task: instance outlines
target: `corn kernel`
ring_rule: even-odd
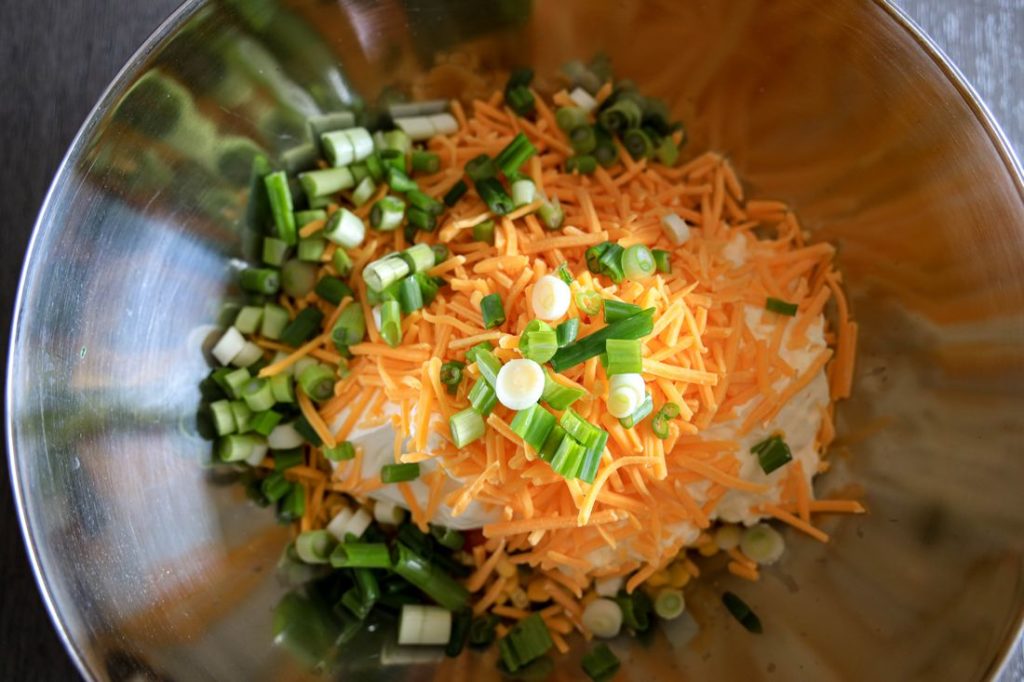
[[[517,587],[514,591],[511,592],[510,598],[514,607],[521,609],[528,609],[530,602],[530,600],[525,590]]]
[[[647,584],[652,587],[663,587],[669,583],[669,574],[667,570],[663,569],[656,572],[650,576],[647,581]]]
[[[669,585],[674,588],[678,589],[683,587],[688,583],[691,578],[690,574],[686,569],[684,565],[680,563],[674,563],[669,570]]]
[[[713,542],[706,544],[702,545],[697,548],[700,554],[705,557],[710,557],[715,555],[720,551],[717,545]]]
[[[510,578],[517,575],[517,569],[515,565],[508,561],[503,559],[498,562],[496,569],[499,575],[505,578]]]

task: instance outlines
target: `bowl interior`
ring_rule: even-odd
[[[1024,451],[1024,192],[1009,155],[963,87],[885,5],[870,3],[632,0],[319,2],[192,2],[159,32],[101,102],[71,152],[41,217],[24,276],[9,371],[8,422],[14,478],[30,543],[52,611],[85,671],[97,679],[125,679],[145,669],[179,680],[275,679],[300,673],[300,664],[271,642],[271,609],[284,592],[273,570],[288,532],[247,502],[231,476],[205,466],[210,446],[196,435],[197,383],[208,371],[200,348],[214,327],[221,302],[235,293],[231,259],[252,251],[245,206],[251,153],[264,152],[283,163],[302,146],[305,116],[371,101],[394,88],[419,98],[488,96],[510,66],[530,64],[546,88],[564,62],[605,53],[618,75],[667,100],[689,127],[691,156],[711,147],[730,156],[750,196],[788,200],[813,238],[835,242],[861,333],[855,396],[841,406],[833,471],[817,481],[816,493],[863,491],[868,516],[827,520],[828,545],[787,534],[788,556],[755,587],[714,572],[687,591],[690,615],[641,644],[623,640],[612,645],[636,679],[980,679],[993,674],[1014,637],[1024,602]],[[362,648],[346,657],[343,673],[356,678],[497,678],[491,653],[454,661]],[[717,604],[725,588],[740,592],[766,622],[764,636],[746,634]],[[557,661],[570,679],[578,673],[578,652]]]

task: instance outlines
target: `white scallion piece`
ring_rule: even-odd
[[[690,237],[690,228],[683,218],[674,213],[663,216],[661,221],[664,230],[669,237],[675,244],[680,245],[686,243]]]
[[[598,638],[614,638],[619,634],[622,624],[622,611],[616,602],[606,598],[592,600],[585,608],[582,615],[582,625]]]
[[[542,320],[549,321],[558,319],[565,315],[568,310],[571,299],[571,292],[569,286],[557,276],[551,275],[545,275],[534,284],[531,297],[531,301],[536,317]]]
[[[231,362],[235,367],[248,367],[260,360],[263,356],[263,352],[261,348],[255,344],[247,341],[241,351],[235,356]]]
[[[350,140],[347,130],[336,130],[321,134],[321,141],[325,154],[333,167],[342,167],[350,165],[354,160],[355,151]]]
[[[531,203],[537,197],[537,190],[535,185],[532,180],[526,178],[514,181],[511,186],[513,202],[516,207],[524,206]]]
[[[291,368],[294,372],[294,377],[299,377],[305,369],[311,366],[320,364],[315,358],[306,356],[299,359],[300,360],[295,361]]]
[[[596,99],[581,87],[575,87],[569,94],[569,96],[578,107],[589,113],[593,111],[598,105]]]
[[[742,532],[738,526],[733,524],[726,524],[719,527],[716,531],[714,536],[714,540],[719,549],[725,551],[737,548],[740,543]]]
[[[289,354],[282,351],[277,351],[274,356],[271,364],[274,364],[289,357]],[[295,372],[295,368],[294,365],[288,365],[278,373],[294,376]]]
[[[268,446],[272,449],[279,450],[284,450],[298,447],[304,444],[304,439],[290,422],[277,425],[271,432],[267,439]]]
[[[253,467],[259,466],[265,457],[269,447],[266,442],[261,441],[254,442],[250,454],[244,461],[248,464]]]
[[[324,236],[331,241],[347,249],[355,248],[362,244],[366,233],[365,225],[361,219],[346,208],[340,208],[337,212],[338,218],[332,217],[327,223],[324,230]]]
[[[352,509],[345,507],[338,512],[326,527],[326,530],[340,542],[344,541],[345,536],[349,523],[353,516]]]
[[[220,339],[211,350],[212,355],[217,361],[223,365],[228,365],[244,349],[246,342],[245,338],[239,330],[232,326],[227,329]]]
[[[364,508],[358,508],[352,515],[345,530],[346,534],[351,534],[357,537],[361,537],[373,520],[372,516]]]
[[[374,143],[372,137],[367,129],[361,127],[351,128],[346,130],[347,135],[353,150],[353,161],[358,162],[365,160],[374,150]]]
[[[498,400],[506,407],[513,410],[523,410],[535,404],[540,400],[545,384],[545,374],[542,366],[533,360],[523,359],[514,359],[504,364],[499,371],[495,383],[495,390]]]
[[[437,606],[430,606],[407,604],[402,607],[399,626],[398,641],[399,645],[440,645],[447,644],[451,636],[452,615],[450,611]]]
[[[426,140],[434,136],[436,131],[430,117],[426,116],[415,116],[411,117],[399,118],[394,120],[396,126],[406,133],[411,140],[418,141]]]
[[[609,392],[607,400],[607,407],[610,414],[617,418],[624,418],[632,415],[644,400],[646,395],[646,388],[642,377],[639,373],[617,374],[609,379]]]
[[[405,510],[394,503],[384,500],[379,500],[375,502],[373,513],[374,519],[379,523],[386,525],[399,525],[405,518]]]
[[[436,134],[450,135],[458,131],[459,127],[457,121],[453,115],[449,113],[441,113],[430,116],[430,122],[434,129]]]
[[[618,594],[619,590],[625,585],[625,579],[621,576],[608,576],[595,579],[594,584],[595,591],[599,596],[611,598]]]
[[[759,523],[744,530],[740,540],[740,548],[744,555],[756,563],[762,565],[767,565],[775,562],[784,554],[785,546],[783,538],[776,530],[767,524]]]
[[[371,316],[375,326],[378,332],[380,331],[382,323],[382,311],[380,305],[372,306],[371,312]]]

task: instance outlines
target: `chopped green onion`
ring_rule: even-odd
[[[304,298],[314,287],[316,282],[317,266],[297,259],[293,259],[286,262],[283,266],[280,273],[281,287],[287,295],[297,298]]]
[[[615,243],[611,243],[598,259],[599,263],[599,272],[609,277],[612,281],[617,284],[622,282],[625,276],[622,266],[622,259],[624,252],[624,248]]]
[[[402,608],[398,628],[397,642],[400,646],[421,645],[448,645],[453,631],[452,613],[444,608],[414,604],[404,604]]]
[[[602,167],[607,168],[612,166],[618,161],[619,155],[619,148],[615,143],[611,135],[600,126],[595,129],[596,135],[596,146],[593,151],[593,155],[597,161]]]
[[[405,215],[405,202],[401,199],[394,196],[388,195],[375,202],[370,211],[370,223],[373,228],[382,231],[393,231],[399,227]]]
[[[366,322],[362,306],[357,303],[351,303],[339,315],[337,320],[331,330],[331,338],[339,350],[363,341],[366,331]]]
[[[622,259],[624,273],[627,278],[633,280],[641,279],[651,276],[655,271],[656,265],[652,251],[645,244],[634,244],[627,248]]]
[[[557,372],[562,372],[605,351],[607,339],[639,339],[651,333],[653,329],[653,307],[627,318],[613,323],[559,350],[551,360],[551,366]]]
[[[511,429],[536,451],[540,451],[552,429],[556,424],[556,419],[552,414],[538,404],[535,404],[516,413],[510,424]]]
[[[566,435],[566,430],[556,423],[549,433],[538,453],[541,460],[550,463],[554,457]]]
[[[581,617],[581,621],[584,627],[597,637],[608,639],[618,636],[621,629],[623,617],[622,611],[617,603],[611,599],[605,598],[598,598],[588,603],[584,609]]]
[[[437,218],[429,213],[420,208],[414,206],[410,206],[406,214],[409,222],[406,228],[412,227],[423,232],[433,232],[435,227],[437,227]]]
[[[597,167],[597,162],[594,156],[586,154],[579,154],[569,157],[566,161],[566,172],[569,173],[577,172],[582,175],[588,175],[594,173]]]
[[[614,598],[622,611],[624,625],[635,632],[644,632],[650,627],[650,617],[652,610],[652,605],[649,597],[644,590],[636,590],[630,594],[621,593]]]
[[[502,302],[498,294],[489,294],[481,299],[480,306],[485,329],[492,329],[505,323],[506,317]]]
[[[587,290],[581,289],[576,293],[575,302],[578,309],[589,316],[597,315],[602,310],[603,300],[599,294],[592,290]]]
[[[795,316],[798,310],[798,304],[771,297],[766,298],[765,307],[768,311],[787,316]]]
[[[540,400],[543,392],[545,377],[545,372],[539,363],[528,359],[515,359],[503,364],[498,374],[494,386],[499,402],[509,409],[516,410],[524,410]]]
[[[534,613],[515,624],[499,642],[499,650],[504,668],[513,673],[547,653],[554,645],[546,624],[538,613]]]
[[[588,116],[586,111],[579,107],[561,107],[556,110],[555,115],[556,123],[561,130],[567,134],[578,127],[588,125]]]
[[[752,446],[750,453],[757,455],[760,466],[765,474],[770,474],[792,460],[792,453],[787,443],[778,435],[774,435]]]
[[[440,167],[440,156],[432,152],[417,150],[413,150],[411,157],[412,171],[428,174],[436,173]]]
[[[355,458],[355,446],[349,441],[343,441],[338,443],[332,448],[324,446],[323,451],[324,457],[331,461],[346,461]]]
[[[356,163],[349,166],[349,170],[351,171],[357,188],[365,180],[369,178],[372,182],[373,179],[370,174],[365,161],[364,162]]]
[[[344,593],[341,600],[341,604],[360,620],[365,620],[380,596],[380,589],[375,576],[371,570],[363,568],[356,568],[351,571],[356,584]]]
[[[401,311],[399,301],[389,300],[381,303],[380,308],[381,312],[380,335],[390,347],[396,347],[400,345],[402,336],[401,321]]]
[[[261,490],[264,496],[271,502],[276,502],[285,496],[292,489],[292,484],[279,472],[275,472],[263,479],[261,486]]]
[[[425,305],[430,305],[435,299],[439,291],[441,285],[445,282],[438,278],[431,277],[423,272],[412,274],[411,276],[417,283],[420,288],[422,297]]]
[[[330,555],[329,560],[333,568],[357,568],[388,569],[392,568],[391,556],[388,546],[384,543],[352,542],[346,542],[337,545]]]
[[[465,171],[468,177],[475,183],[481,180],[496,177],[498,169],[493,159],[486,154],[480,154],[465,164]]]
[[[570,271],[566,262],[562,262],[555,271],[555,273],[565,284],[570,285],[576,280]]]
[[[403,194],[419,189],[416,183],[403,170],[393,166],[389,166],[386,171],[387,183],[393,191]]]
[[[484,616],[474,619],[470,627],[469,640],[470,645],[476,647],[487,647],[492,644],[496,636],[496,629],[501,620],[495,614],[486,614]]]
[[[318,220],[326,220],[327,216],[326,211],[318,209],[311,210],[295,211],[295,218],[297,227],[302,227]]]
[[[442,384],[446,386],[449,394],[455,395],[463,377],[463,370],[466,364],[458,361],[449,361],[442,364],[440,371],[440,380]]]
[[[484,341],[475,345],[466,352],[466,358],[467,362],[475,363],[477,360],[476,356],[478,352],[483,351],[489,352],[494,350],[493,344],[488,341]],[[500,369],[500,361],[498,364],[498,369]],[[495,376],[497,371],[495,370]]]
[[[633,428],[653,412],[653,400],[649,392],[640,404],[630,415],[619,420],[621,425],[625,428]]]
[[[299,384],[304,393],[314,401],[320,402],[332,397],[335,380],[335,372],[324,365],[318,363],[305,367],[297,378]]]
[[[585,253],[585,259],[589,272],[600,275],[601,269],[600,257],[611,247],[612,242],[605,241],[588,248]]]
[[[646,387],[642,375],[637,372],[611,375],[609,383],[609,392],[607,402],[608,411],[615,417],[621,419],[628,419],[638,410],[645,401]]]
[[[653,143],[650,135],[642,129],[636,128],[625,132],[622,138],[624,147],[634,160],[638,160],[647,158],[651,156],[653,152]]]
[[[557,473],[567,479],[575,478],[582,467],[585,447],[573,437],[567,435],[561,442],[550,463],[551,468]]]
[[[484,242],[493,245],[495,240],[495,224],[493,220],[486,220],[473,226],[472,231],[474,241]]]
[[[269,339],[278,340],[289,322],[289,316],[287,310],[276,304],[268,303],[264,305],[260,331],[261,335]]]
[[[580,125],[568,132],[568,137],[574,152],[582,159],[582,155],[588,155],[597,147],[597,135],[594,127],[587,125]],[[586,156],[593,161],[594,169],[596,169],[596,159],[592,156]],[[592,171],[585,171],[581,169],[581,172],[594,172]]]
[[[391,464],[385,465],[381,468],[380,475],[381,482],[387,484],[405,482],[417,479],[420,474],[420,465],[417,463],[402,463],[398,464]]]
[[[298,483],[293,483],[284,497],[278,504],[277,517],[280,523],[291,523],[300,519],[303,515],[305,511],[305,496],[304,487]]]
[[[495,158],[495,163],[506,176],[519,171],[520,167],[532,156],[538,152],[524,133],[519,132]]]
[[[280,280],[278,271],[267,268],[247,268],[240,273],[240,286],[244,289],[255,293],[271,295],[278,292],[280,285]]]
[[[453,619],[450,637],[445,649],[446,656],[451,657],[456,657],[460,655],[469,637],[471,626],[473,622],[472,610],[465,608],[453,614]]]
[[[266,237],[263,239],[262,252],[262,261],[266,264],[279,267],[286,259],[289,248],[289,245],[284,241],[274,237]]]
[[[743,554],[751,560],[762,565],[769,565],[779,560],[785,551],[785,544],[781,535],[769,525],[764,523],[759,523],[743,530],[739,545]]]
[[[610,682],[615,676],[621,665],[620,661],[605,643],[599,643],[581,658],[581,665],[584,672],[593,682]]]
[[[263,306],[244,306],[238,313],[233,325],[236,329],[244,334],[253,334],[260,325],[263,314]]]
[[[371,291],[382,292],[411,273],[408,262],[402,258],[391,256],[386,256],[367,265],[362,272],[363,280]]]
[[[471,349],[473,357],[470,359],[470,353],[467,353],[467,358],[476,363],[482,378],[493,387],[497,384],[497,376],[501,369],[502,364],[492,352],[481,344]]]
[[[642,117],[642,111],[639,105],[631,99],[620,98],[605,109],[599,114],[598,119],[602,127],[611,132],[625,131],[636,128],[640,125]]]
[[[580,479],[589,484],[593,483],[597,473],[601,459],[605,449],[609,435],[607,431],[599,430],[586,445],[586,449],[581,466],[577,475]]]
[[[270,377],[271,390],[276,401],[280,403],[295,403],[293,378],[286,373],[280,373]]]
[[[641,312],[642,308],[636,305],[609,299],[603,300],[604,318],[606,323],[616,322],[627,318]]]
[[[252,378],[250,372],[244,368],[239,368],[224,375],[223,380],[227,392],[232,398],[241,399],[241,393],[243,388],[248,382]]]
[[[642,370],[642,347],[640,339],[607,339],[606,344],[606,351],[608,355],[608,361],[606,369],[606,373],[609,377],[622,374],[639,374]],[[606,300],[606,304],[611,302]]]
[[[671,137],[664,137],[656,147],[655,152],[658,159],[663,165],[670,166],[675,166],[678,161],[680,154],[679,148]]]
[[[525,358],[540,363],[545,363],[554,355],[558,348],[557,336],[554,330],[548,325],[538,320],[534,320],[527,327],[520,337],[519,346],[520,351]]]
[[[460,179],[444,195],[443,200],[446,206],[451,207],[455,205],[466,193],[468,190],[468,186],[465,181]]]
[[[292,245],[296,243],[297,234],[292,197],[286,173],[282,170],[269,174],[264,178],[264,182],[278,237],[287,244]]]
[[[408,192],[406,197],[410,205],[424,211],[432,216],[437,216],[444,212],[444,205],[439,201],[419,190],[415,189]]]
[[[270,435],[273,430],[280,422],[283,417],[281,414],[273,410],[266,410],[253,415],[249,423],[251,430],[265,437]]]
[[[343,249],[336,249],[332,257],[332,264],[337,273],[340,277],[347,277],[351,274],[353,266],[352,262],[346,251]]]
[[[394,571],[423,592],[441,606],[452,611],[457,610],[465,606],[469,596],[466,588],[429,561],[419,556],[403,544],[398,543],[394,562]]]
[[[405,154],[401,151],[393,149],[383,149],[378,153],[381,161],[383,179],[389,180],[389,172],[393,169],[405,175]],[[400,176],[396,180],[400,185],[402,182]]]
[[[399,283],[398,298],[401,308],[402,314],[408,314],[420,309],[424,306],[422,291],[418,282],[414,277],[409,276],[405,278]]]
[[[733,593],[727,591],[722,596],[722,602],[737,621],[746,629],[752,633],[759,634],[763,632],[762,624],[758,617],[742,599]]]
[[[294,320],[288,324],[281,334],[280,341],[289,346],[297,348],[310,339],[320,328],[323,318],[323,314],[316,306],[309,306],[298,313]]]
[[[505,215],[515,208],[511,195],[510,197],[501,183],[497,178],[486,178],[476,181],[476,188],[478,193],[490,211],[497,215]]]
[[[311,198],[332,195],[340,191],[352,188],[355,184],[355,179],[351,171],[346,167],[338,167],[305,172],[298,175],[299,181],[307,196]]]
[[[564,212],[557,197],[552,201],[545,201],[539,208],[537,213],[545,229],[554,231],[561,228],[564,222]]]
[[[540,399],[556,410],[564,410],[586,393],[583,389],[564,386],[554,381],[550,375],[546,375],[544,390]]]
[[[577,337],[580,325],[580,318],[570,318],[558,325],[556,329],[557,344],[559,348],[565,347],[574,341]]]
[[[521,179],[513,182],[511,187],[513,202],[516,207],[520,207],[530,204],[537,197],[537,188],[531,179]]]
[[[373,196],[377,189],[377,185],[371,177],[367,176],[362,179],[352,193],[352,201],[355,206],[360,207],[364,206]]]
[[[319,262],[326,248],[326,240],[322,237],[315,237],[301,238],[298,243],[297,256],[300,261]]]
[[[322,299],[334,305],[340,304],[341,300],[346,297],[354,297],[352,290],[340,279],[329,276],[325,276],[319,280],[314,288],[314,292]]]
[[[451,416],[449,423],[452,440],[456,448],[460,449],[480,438],[484,435],[485,426],[483,416],[472,408],[468,408]]]
[[[324,228],[323,233],[327,239],[342,247],[349,249],[360,246],[365,238],[365,226],[362,220],[346,208],[340,208],[331,215]]]
[[[301,560],[310,564],[325,564],[329,562],[331,554],[337,542],[333,536],[325,530],[312,530],[300,533],[295,540],[295,551]]]
[[[320,447],[323,443],[316,431],[309,422],[303,415],[299,415],[292,424],[295,431],[301,435],[304,441],[309,443],[315,447]]]
[[[229,400],[220,400],[211,403],[209,407],[215,431],[218,436],[224,436],[236,431],[237,428]]]
[[[652,256],[654,260],[657,271],[661,273],[667,274],[671,273],[670,251],[659,249],[654,249],[652,252]]]
[[[249,435],[231,434],[221,438],[218,445],[218,454],[222,462],[238,462],[248,459],[251,455],[254,448],[262,441],[254,436]]]
[[[569,436],[582,443],[588,442],[597,433],[597,428],[582,418],[572,408],[567,408],[563,413],[559,421],[559,425],[563,427]]]
[[[455,551],[461,550],[465,543],[465,538],[462,533],[455,529],[450,527],[431,524],[430,528],[431,534],[440,545],[448,549]]]
[[[270,409],[275,403],[269,382],[265,379],[255,378],[247,382],[242,389],[241,393],[243,399],[250,410],[254,412],[262,412]]]
[[[671,402],[667,402],[661,407],[652,420],[651,426],[655,436],[663,440],[669,437],[669,433],[668,422],[680,414],[680,406]]]
[[[490,415],[497,403],[497,396],[493,387],[486,380],[477,380],[471,389],[467,397],[473,410],[485,417]]]

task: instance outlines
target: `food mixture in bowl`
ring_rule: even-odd
[[[565,88],[547,99],[531,88],[532,72],[514,71],[504,90],[464,108],[458,101],[394,105],[369,128],[346,111],[309,121],[321,157],[290,177],[258,160],[251,213],[267,229],[261,260],[239,274],[249,298],[210,352],[219,366],[203,385],[221,461],[243,467],[252,497],[295,526],[287,560],[322,567],[308,598],[326,601],[343,645],[371,622],[396,621],[398,644],[442,644],[450,655],[496,642],[503,668],[515,672],[555,650],[566,652],[574,630],[589,639],[643,632],[657,619],[675,619],[686,609],[682,588],[700,572],[692,557],[727,551],[729,572],[751,581],[783,554],[783,538],[767,521],[778,520],[822,542],[829,537],[813,524],[817,513],[863,513],[855,500],[815,500],[812,479],[827,469],[835,402],[849,395],[856,336],[829,243],[809,243],[794,214],[779,201],[748,198],[727,160],[714,152],[688,155],[682,125],[670,121],[665,105],[579,64]],[[610,649],[598,644],[584,657],[584,670],[595,679],[608,679],[619,665]],[[725,592],[723,604],[749,631],[761,631],[760,620],[735,593]],[[277,629],[303,617],[295,602],[282,602]]]

